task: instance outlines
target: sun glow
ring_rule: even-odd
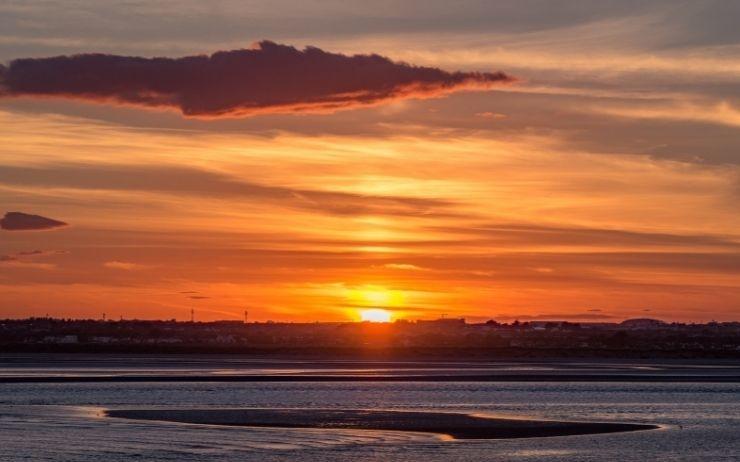
[[[403,291],[397,290],[391,290],[382,286],[372,285],[365,285],[361,286],[356,286],[347,291],[344,296],[356,306],[371,308],[392,308],[402,306],[404,302],[404,295]]]
[[[391,318],[391,312],[387,310],[381,309],[368,309],[366,310],[360,310],[359,314],[362,321],[383,323],[384,322],[390,322]]]

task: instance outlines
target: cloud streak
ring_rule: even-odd
[[[222,173],[183,166],[159,165],[116,165],[74,164],[53,164],[33,167],[0,165],[0,184],[9,184],[50,188],[69,188],[90,190],[143,191],[166,194],[188,195],[226,199],[240,199],[275,203],[286,207],[307,210],[324,214],[344,216],[375,215],[433,217],[454,215],[453,202],[440,199],[399,196],[366,195],[346,192],[301,189],[255,183]]]
[[[104,262],[103,266],[110,269],[115,269],[119,270],[130,271],[144,269],[148,268],[147,266],[135,263],[115,260],[113,261]]]
[[[455,234],[473,236],[479,239],[478,243],[485,243],[490,245],[523,246],[535,245],[546,246],[615,247],[626,247],[630,248],[645,247],[703,247],[740,249],[740,241],[734,236],[691,234],[676,234],[610,229],[557,226],[547,226],[532,224],[500,223],[491,223],[468,227],[432,227],[433,230]],[[458,241],[463,245],[467,241]]]
[[[512,77],[500,72],[448,72],[434,67],[423,67],[397,62],[376,54],[351,56],[327,52],[315,47],[308,47],[303,50],[262,40],[254,48],[216,52],[209,56],[190,56],[178,58],[147,58],[97,54],[15,59],[6,67],[0,66],[0,95],[7,97],[56,97],[148,107],[177,109],[187,116],[206,118],[223,117],[242,117],[265,113],[325,112],[375,105],[399,99],[436,97],[459,90],[484,89],[513,81]]]
[[[43,263],[32,261],[28,261],[40,257],[44,257],[64,254],[68,252],[56,250],[32,250],[30,251],[21,251],[4,255],[0,255],[0,265],[7,267],[14,267],[20,269],[34,269],[51,270],[56,268],[56,265],[51,263]]]
[[[23,231],[48,230],[67,226],[67,223],[38,215],[27,214],[20,212],[7,212],[1,220],[0,218],[0,229],[11,231]]]

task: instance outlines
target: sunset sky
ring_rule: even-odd
[[[242,319],[245,309],[255,321],[358,321],[362,309],[388,309],[394,319],[432,319],[443,315],[465,317],[470,321],[551,319],[612,322],[639,316],[681,321],[737,320],[740,314],[740,3],[728,1],[571,1],[549,0],[461,1],[426,0],[355,2],[345,0],[197,1],[178,0],[109,2],[92,0],[26,2],[0,1],[0,218],[0,318],[28,316],[191,319]]]

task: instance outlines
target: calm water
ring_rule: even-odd
[[[0,384],[0,461],[92,461],[147,460],[156,461],[265,461],[290,460],[313,461],[474,461],[740,461],[740,384],[528,383],[305,383],[220,383]],[[451,441],[429,434],[372,431],[255,429],[109,419],[100,415],[102,408],[165,407],[231,407],[354,408],[458,411],[569,420],[622,421],[663,424],[662,430],[614,434],[513,440]]]

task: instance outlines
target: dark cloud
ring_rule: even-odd
[[[21,256],[37,256],[44,255],[48,254],[48,251],[38,250],[33,250],[29,251],[22,251],[17,253],[16,255]]]
[[[56,164],[36,167],[0,166],[0,183],[29,186],[52,187],[99,190],[123,190],[146,191],[173,194],[185,194],[226,199],[248,199],[273,202],[288,207],[308,210],[335,215],[450,216],[454,213],[448,209],[454,204],[446,200],[407,197],[403,196],[375,196],[341,192],[298,189],[254,183],[221,173],[193,168],[161,165],[118,165],[114,166],[79,164]]]
[[[9,254],[4,255],[0,255],[0,262],[7,262],[20,261],[21,259],[28,258],[43,257],[56,255],[60,255],[68,253],[68,252],[60,250],[32,250],[28,251],[21,251]]]
[[[37,215],[28,214],[20,212],[7,212],[4,217],[0,221],[0,229],[11,231],[47,230],[67,226],[67,223]]]
[[[188,297],[188,298],[195,300],[199,300],[210,299],[210,297],[206,296],[193,295]]]
[[[452,72],[394,62],[380,55],[346,55],[330,53],[311,46],[303,50],[263,40],[255,48],[217,52],[209,56],[191,56],[179,58],[148,58],[98,54],[16,59],[0,71],[0,95],[19,96],[61,97],[151,107],[175,108],[188,116],[204,117],[247,116],[263,113],[288,112],[326,112],[376,104],[400,98],[425,98],[463,89],[484,89],[514,80],[504,73]]]

